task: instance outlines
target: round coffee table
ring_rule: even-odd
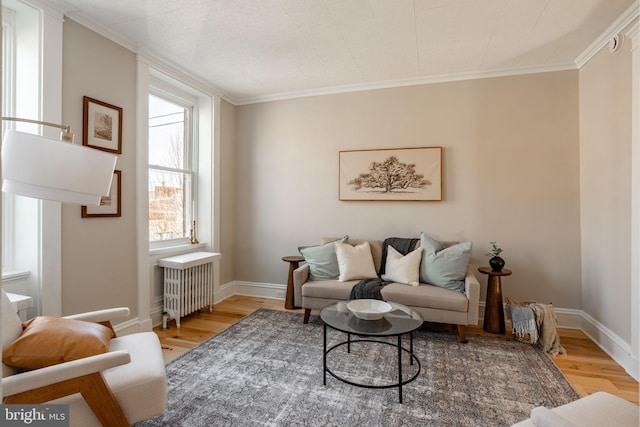
[[[413,332],[422,326],[424,321],[423,316],[418,312],[409,307],[400,304],[388,302],[394,307],[392,311],[379,320],[367,320],[359,319],[348,310],[347,305],[350,301],[341,301],[329,305],[323,308],[320,313],[320,317],[324,324],[323,369],[323,384],[326,385],[327,373],[341,381],[354,386],[369,388],[387,388],[398,387],[399,403],[403,402],[402,387],[416,379],[420,372],[421,367],[420,362],[413,352]],[[334,350],[345,345],[349,354],[353,342],[373,343],[391,346],[397,348],[398,382],[393,384],[377,385],[363,384],[348,380],[331,371],[327,366],[327,356]],[[402,374],[402,352],[408,353],[410,364],[417,363],[417,372],[410,378],[403,381]],[[327,348],[327,327],[347,334],[347,340]],[[397,343],[371,339],[352,339],[351,335],[370,338],[397,337]],[[402,346],[402,336],[407,334],[410,336],[410,346],[408,350]]]

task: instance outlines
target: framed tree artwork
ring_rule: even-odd
[[[83,145],[107,152],[118,154],[122,154],[122,108],[85,96],[83,99]]]
[[[121,217],[121,190],[122,186],[121,179],[122,174],[120,170],[115,170],[110,189],[109,195],[101,197],[100,206],[81,206],[81,218],[102,217]]]
[[[355,150],[339,151],[339,199],[345,201],[442,201],[442,147],[417,147],[413,148]]]

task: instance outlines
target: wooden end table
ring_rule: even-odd
[[[285,297],[285,308],[290,310],[298,308],[294,306],[294,293],[293,274],[294,270],[298,268],[301,261],[304,261],[304,257],[300,256],[286,256],[282,258],[282,260],[289,263],[289,267],[287,285]]]
[[[505,269],[498,271],[494,271],[489,267],[482,267],[478,268],[479,273],[487,274],[488,278],[486,302],[483,325],[483,330],[495,334],[505,334],[505,324],[503,303],[501,285],[501,277],[511,275],[512,271]]]

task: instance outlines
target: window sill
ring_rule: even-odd
[[[2,285],[10,284],[13,283],[26,280],[30,275],[30,271],[12,271],[8,272],[2,272]]]
[[[205,249],[207,245],[204,243],[197,244],[193,244],[181,245],[159,248],[152,249],[148,252],[152,256],[159,256],[176,255],[181,254],[194,249]]]

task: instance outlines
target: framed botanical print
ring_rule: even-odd
[[[442,201],[442,147],[417,147],[413,148],[350,150],[339,152],[339,199],[346,201],[356,200],[367,201]]]

